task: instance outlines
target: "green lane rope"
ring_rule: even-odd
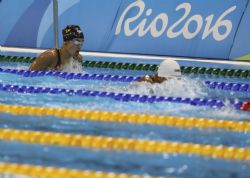
[[[181,68],[181,72],[184,74],[204,74],[220,76],[227,77],[245,78],[250,78],[250,70],[246,70],[228,69],[212,68],[200,67],[193,67],[189,66],[189,67],[182,66]]]
[[[182,66],[181,67],[181,72],[184,74],[204,74],[220,76],[225,77],[246,78],[250,78],[250,70],[230,69],[213,68],[203,67]],[[158,67],[158,65],[154,64],[150,64],[132,63],[112,62],[97,61],[93,61],[85,60],[81,62],[83,67],[107,68],[111,69],[128,70],[136,70],[153,71],[157,71]],[[35,57],[12,56],[5,56],[1,55],[0,58],[0,62],[13,62],[32,63],[35,59]]]

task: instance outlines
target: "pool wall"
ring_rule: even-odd
[[[62,43],[62,38],[60,32],[67,24],[77,24],[81,26],[85,34],[86,38],[85,44],[81,50],[86,51],[122,53],[136,54],[159,55],[224,59],[233,59],[237,58],[248,60],[248,55],[250,52],[250,46],[245,37],[250,27],[249,12],[250,14],[249,0],[234,1],[232,0],[223,0],[219,2],[214,0],[207,1],[187,0],[171,0],[165,1],[161,0],[153,1],[148,0],[140,1],[129,0],[125,1],[120,0],[112,1],[86,0],[58,1],[58,13],[59,21],[58,25],[59,33],[58,37],[54,37],[53,26],[53,0],[35,1],[27,0],[23,1],[14,0],[10,1],[0,1],[0,24],[1,28],[0,45],[5,46],[32,48],[51,48],[54,46],[52,38],[60,38],[58,42]]]

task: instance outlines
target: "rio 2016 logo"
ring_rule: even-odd
[[[140,0],[132,3],[123,11],[117,25],[115,33],[117,35],[119,35],[122,29],[123,24],[124,26],[124,34],[127,36],[132,36],[137,32],[138,37],[142,37],[149,32],[155,38],[159,37],[165,34],[169,38],[175,38],[181,35],[186,39],[192,39],[196,37],[200,32],[204,24],[205,25],[204,30],[202,34],[202,40],[206,39],[211,33],[213,37],[216,41],[221,41],[227,38],[231,31],[233,26],[231,21],[225,18],[227,15],[233,12],[236,8],[236,6],[233,6],[220,15],[220,16],[212,27],[212,23],[214,20],[214,15],[212,14],[206,17],[205,20],[202,16],[197,14],[192,16],[189,19],[188,17],[191,11],[192,7],[190,3],[182,3],[176,7],[176,11],[184,10],[184,14],[172,25],[167,29],[168,25],[168,18],[169,20],[168,14],[164,13],[158,14],[146,28],[147,18],[144,18],[138,25],[133,28],[131,28],[132,23],[136,21],[140,17],[141,17],[144,12],[145,8],[145,3]],[[128,12],[134,8],[139,8],[139,12],[135,16],[125,19]],[[191,32],[189,29],[190,23],[196,23],[196,27],[194,31]],[[149,8],[146,11],[145,15],[148,17],[151,15],[153,10]],[[185,22],[183,27],[180,30],[176,31],[177,26],[183,22]],[[157,30],[157,23],[162,23],[161,27]],[[222,27],[226,29],[221,32],[218,30]]]

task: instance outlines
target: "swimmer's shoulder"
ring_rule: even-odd
[[[152,80],[151,76],[147,75],[146,75],[142,77],[137,81],[140,82],[148,82],[152,81]]]
[[[168,80],[166,79],[168,78],[157,76],[159,75],[156,75],[152,76],[152,79],[153,83],[162,83]]]
[[[57,58],[57,53],[56,49],[49,49],[51,50],[47,50],[40,54],[37,58],[38,59],[39,58],[48,59],[52,59]]]
[[[35,60],[30,67],[30,70],[46,70],[51,67],[55,66],[57,63],[58,58],[57,53],[55,49],[51,49],[49,50],[48,50],[39,55]]]
[[[138,80],[140,82],[147,82],[153,84],[158,83],[162,83],[167,80],[166,78],[162,77],[161,77],[156,74],[156,75],[151,76],[147,75]]]
[[[38,56],[37,60],[43,60],[45,63],[50,64],[56,64],[58,59],[58,55],[56,50],[55,49],[52,49],[48,50],[44,52],[39,56]]]

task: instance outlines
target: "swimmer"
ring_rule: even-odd
[[[45,70],[61,71],[71,63],[77,61],[80,63],[82,59],[82,57],[79,53],[84,41],[84,35],[79,26],[75,25],[69,25],[64,29],[62,30],[63,40],[64,40],[63,45],[62,47],[57,49],[58,48],[48,50],[44,52],[39,56],[36,59],[31,65],[29,69],[30,70],[38,70],[47,71]]]
[[[152,84],[159,83],[163,83],[163,82],[172,78],[177,78],[178,80],[181,76],[181,70],[179,65],[176,61],[169,59],[167,59],[160,63],[157,73],[157,74],[151,76],[147,75],[143,77],[139,80],[137,81],[142,82],[147,82]]]

